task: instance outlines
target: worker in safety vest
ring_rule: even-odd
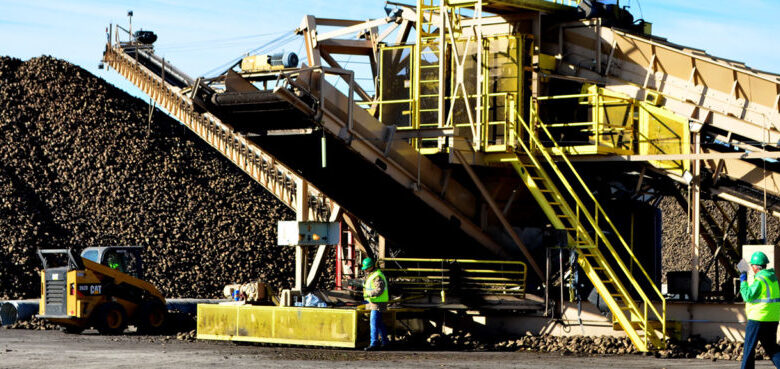
[[[110,253],[107,258],[107,264],[109,268],[117,270],[121,272],[124,272],[122,265],[121,260],[119,256],[113,253]]]
[[[757,341],[761,341],[762,345],[776,367],[780,369],[780,348],[777,343],[777,337],[778,321],[780,321],[780,287],[774,269],[766,269],[769,259],[764,253],[759,251],[751,256],[750,265],[755,275],[754,282],[748,286],[746,270],[741,270],[740,281],[740,292],[746,304],[746,313],[748,321],[746,328],[742,368],[755,368],[754,357]]]
[[[368,303],[367,306],[370,311],[370,346],[366,347],[366,350],[376,350],[388,344],[387,330],[382,318],[382,311],[384,311],[389,300],[388,284],[387,280],[382,271],[377,268],[373,259],[369,258],[365,258],[362,262],[362,269],[368,274],[363,285],[363,296]]]

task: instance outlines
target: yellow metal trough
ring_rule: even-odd
[[[365,320],[365,311],[351,309],[263,306],[241,305],[203,305],[198,305],[197,318],[197,338],[202,339],[284,344],[355,348],[360,344],[359,335],[360,319]]]

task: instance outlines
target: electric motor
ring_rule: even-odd
[[[141,43],[146,45],[150,45],[154,43],[157,39],[157,35],[153,32],[151,31],[139,30],[134,33],[134,36],[135,40]]]

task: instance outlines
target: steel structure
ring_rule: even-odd
[[[777,176],[780,168],[773,159],[780,158],[780,77],[651,36],[649,23],[627,21],[624,8],[597,15],[575,1],[512,0],[417,0],[416,4],[388,3],[388,16],[367,21],[304,17],[296,32],[305,40],[306,56],[300,67],[258,72],[232,68],[214,79],[192,79],[153,53],[153,48],[135,41],[119,42],[120,27],[104,53],[105,62],[147,93],[156,102],[298,213],[298,220],[342,220],[360,236],[360,223],[371,226],[405,257],[470,258],[481,255],[526,261],[540,285],[545,282],[539,250],[530,246],[520,229],[552,227],[566,248],[577,252],[577,262],[608,307],[614,320],[640,351],[663,346],[666,336],[666,304],[657,270],[646,270],[648,254],[635,246],[635,222],[611,217],[614,182],[622,182],[636,202],[657,200],[659,192],[672,193],[691,212],[693,260],[692,298],[699,299],[699,262],[700,235],[714,252],[725,273],[733,275],[739,244],[747,238],[747,226],[721,207],[719,216],[701,210],[701,195],[731,202],[738,217],[748,208],[779,217]],[[326,248],[321,246],[307,276],[306,250],[298,248],[297,289],[303,289],[315,279]],[[353,72],[337,62],[337,55],[361,56],[370,64],[372,86],[360,85]]]

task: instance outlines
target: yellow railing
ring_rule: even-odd
[[[414,57],[416,45],[403,45],[399,46],[384,46],[380,48],[378,88],[378,97],[376,101],[365,103],[369,105],[377,105],[379,110],[379,120],[386,125],[396,125],[399,129],[419,129],[418,125],[413,118],[415,107],[414,91],[412,86],[414,79],[414,72],[415,68]],[[399,75],[404,69],[408,70],[407,75],[408,80],[400,79]],[[408,55],[404,56],[407,51]]]
[[[555,129],[576,128],[588,134],[588,142],[568,142],[564,145],[560,145],[564,153],[572,155],[617,154],[629,155],[634,153],[635,142],[634,123],[638,107],[631,98],[607,91],[594,85],[589,85],[583,93],[577,94],[545,96],[538,97],[537,101],[547,101],[547,102],[578,99],[578,106],[590,107],[590,121],[578,122],[546,122],[545,127]],[[553,147],[553,154],[559,154],[559,150]],[[531,120],[531,128],[534,129],[535,122]]]
[[[524,299],[526,288],[527,265],[523,262],[518,261],[459,259],[390,258],[379,259],[382,270],[388,278],[393,293],[424,294],[445,294],[461,296],[470,295],[512,295]]]
[[[492,93],[485,93],[481,95],[482,103],[481,105],[484,112],[476,112],[481,114],[483,122],[477,132],[480,143],[480,147],[486,152],[506,152],[508,148],[514,147],[513,143],[516,137],[516,132],[509,128],[513,126],[512,121],[515,115],[517,93],[505,92],[494,92]],[[453,121],[452,126],[458,128],[473,128],[474,123],[466,121]],[[479,96],[475,94],[470,94],[465,97],[471,99],[475,99]],[[492,100],[503,101],[504,105],[496,104],[492,104]],[[495,112],[499,112],[498,116],[491,119],[490,114]]]
[[[488,4],[492,5],[497,3],[499,4],[503,4],[535,10],[562,10],[561,8],[565,9],[565,7],[575,7],[579,5],[580,0],[480,0],[484,4]],[[455,0],[458,2],[466,2],[466,0]],[[476,2],[477,0],[472,1]]]
[[[660,322],[662,337],[666,337],[666,303],[664,298],[602,207],[547,128],[540,120],[537,114],[537,106],[532,100],[530,115],[533,127],[517,116],[518,127],[522,129],[527,140],[518,140],[519,145],[533,165],[527,165],[540,173],[536,177],[526,175],[547,186],[546,191],[553,193],[554,199],[548,200],[540,194],[534,195],[537,199],[549,211],[552,212],[553,204],[563,210],[563,214],[547,213],[557,228],[562,228],[574,233],[569,233],[571,244],[582,252],[579,261],[598,290],[634,343],[642,352],[648,348],[648,338],[660,346],[664,343],[653,335],[654,329],[650,323],[651,318]],[[659,311],[629,270],[605,233],[605,229],[613,235],[622,247],[621,251],[627,254],[652,288],[654,295],[661,303],[661,311]],[[546,173],[539,156],[544,159],[544,164],[551,168],[568,195],[568,199],[563,196]],[[539,139],[539,133],[562,154],[554,158]],[[644,337],[640,338],[633,330],[634,318],[639,318],[640,327],[644,332]],[[559,162],[575,177],[574,186],[560,168]],[[633,299],[632,291],[638,295],[644,305],[641,311]],[[601,251],[601,247],[605,248],[613,261],[607,260]],[[581,193],[592,203],[587,207],[580,197]],[[565,218],[573,225],[569,228],[565,228],[561,218]],[[623,285],[622,280],[628,281],[633,288],[631,292]],[[618,297],[625,301],[625,306],[619,305],[614,297]],[[526,166],[515,164],[518,171],[527,170]],[[615,263],[622,274],[616,273],[612,266]],[[574,202],[574,209],[568,205],[570,201]],[[540,192],[538,187],[530,190]],[[607,284],[614,285],[612,291]],[[540,183],[534,183],[535,188]]]

